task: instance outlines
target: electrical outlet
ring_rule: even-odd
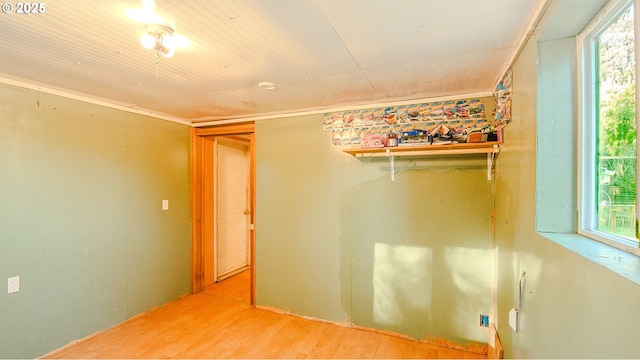
[[[481,314],[480,317],[480,324],[479,322],[480,327],[489,327],[489,315]]]
[[[518,310],[514,308],[512,308],[509,313],[509,323],[512,329],[516,332],[518,332],[519,331],[518,326]]]
[[[16,277],[11,277],[7,279],[7,293],[12,293],[19,292],[20,290],[20,277],[18,276],[14,276]]]

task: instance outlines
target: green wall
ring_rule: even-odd
[[[395,158],[396,180],[392,183],[388,159],[357,159],[331,144],[331,133],[322,129],[322,115],[264,120],[256,123],[257,208],[256,235],[257,305],[279,308],[299,315],[341,322],[351,322],[359,326],[393,331],[416,338],[449,340],[465,346],[487,341],[487,331],[479,326],[479,315],[492,312],[492,289],[493,243],[491,227],[494,182],[487,180],[486,155],[475,156]],[[493,111],[493,98],[486,98],[487,114]]]
[[[190,206],[189,201],[189,127],[26,89],[0,85],[0,280],[6,285],[6,277],[21,276],[21,291],[12,295],[0,290],[0,358],[32,358],[42,355],[71,341],[107,328],[141,312],[170,301],[189,291]],[[170,210],[161,212],[162,199],[170,200]]]
[[[505,131],[505,143],[495,163],[495,179],[487,181],[484,157],[396,158],[396,181],[391,181],[388,159],[356,159],[333,145],[320,116],[263,120],[256,123],[257,192],[256,255],[258,305],[278,308],[299,315],[389,330],[417,338],[442,339],[462,344],[487,341],[487,331],[477,326],[480,312],[493,315],[507,358],[637,358],[640,350],[637,334],[640,322],[640,285],[552,240],[550,234],[575,232],[575,123],[575,34],[551,37],[541,27],[527,45],[514,66],[513,121]],[[33,358],[189,292],[189,127],[34,91],[0,85],[0,281],[19,274],[23,290],[12,295],[0,290],[0,358]],[[562,28],[576,23],[556,8],[564,3],[572,14],[589,10],[586,21],[603,0],[593,1],[554,1],[541,25]],[[508,310],[518,306],[518,279],[526,271],[519,333],[508,326]],[[170,199],[170,211],[160,211],[161,199]],[[492,211],[495,215],[495,233],[492,237]]]
[[[637,338],[640,321],[640,285],[551,240],[554,233],[576,233],[576,144],[577,140],[576,43],[575,36],[548,37],[548,31],[537,31],[513,67],[513,122],[505,130],[505,142],[496,165],[496,241],[498,273],[497,286],[497,325],[506,358],[637,358],[640,354],[640,343]],[[519,332],[513,331],[508,323],[508,312],[513,307],[518,307],[518,282],[522,272],[526,272],[520,313],[521,319]],[[569,17],[552,11],[547,17],[550,27],[566,25]],[[594,247],[596,242],[583,240],[583,249]],[[608,249],[593,258],[610,258]],[[628,270],[638,274],[638,267],[630,264]],[[576,12],[585,9],[573,7],[567,11]],[[563,235],[575,237],[572,242],[579,240],[577,235]],[[592,12],[584,18],[591,19]]]
[[[330,145],[330,134],[322,130],[322,120],[316,116],[301,118],[279,119],[256,122],[256,293],[258,305],[269,306],[299,314],[337,321],[349,320],[351,301],[351,270],[350,159]]]

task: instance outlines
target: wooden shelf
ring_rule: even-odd
[[[395,182],[395,168],[394,157],[401,156],[427,156],[450,155],[481,154],[487,154],[487,179],[492,180],[492,167],[495,154],[499,153],[500,149],[499,142],[482,142],[480,143],[460,143],[441,145],[411,146],[386,147],[382,148],[359,148],[343,149],[344,152],[360,158],[379,157],[388,157],[391,165],[391,179]]]
[[[343,149],[343,152],[350,154],[356,157],[377,157],[400,156],[426,156],[449,155],[480,154],[497,154],[500,150],[498,142],[482,142],[480,143],[460,143],[441,145],[411,146],[404,146],[377,148],[357,148]]]

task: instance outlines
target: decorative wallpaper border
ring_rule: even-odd
[[[460,134],[467,134],[472,132],[493,129],[493,121],[486,118],[484,101],[476,99],[469,100],[457,100],[414,104],[392,107],[325,113],[323,119],[323,129],[331,131],[333,144],[338,146],[349,145],[361,145],[365,137],[378,136],[385,138],[390,134],[400,136],[404,133],[412,131],[431,133],[442,132]]]

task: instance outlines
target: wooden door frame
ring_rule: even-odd
[[[191,187],[191,216],[192,230],[191,253],[191,293],[197,293],[204,290],[204,258],[205,230],[208,222],[212,222],[213,209],[208,212],[205,206],[204,194],[207,193],[206,186],[214,186],[206,181],[211,175],[213,160],[213,153],[207,150],[207,141],[211,141],[214,136],[249,135],[250,139],[250,223],[252,224],[250,234],[250,304],[255,305],[255,139],[254,132],[255,128],[253,122],[233,125],[199,128],[191,128],[191,154],[190,159]]]

